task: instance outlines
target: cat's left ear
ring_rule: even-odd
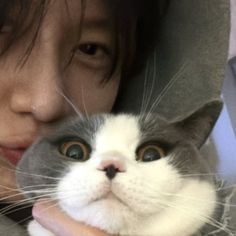
[[[209,135],[213,128],[222,109],[222,105],[223,105],[222,101],[218,100],[214,100],[207,103],[202,107],[198,109],[185,118],[180,121],[176,122],[177,127],[182,129],[186,135],[187,139],[188,138],[199,148],[204,144]]]

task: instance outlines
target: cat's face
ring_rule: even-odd
[[[200,147],[214,120],[205,108],[184,119],[170,123],[153,114],[145,117],[129,115],[97,115],[85,120],[76,119],[63,125],[58,131],[51,136],[40,140],[28,151],[19,166],[20,170],[32,174],[30,176],[18,174],[19,185],[23,188],[29,185],[29,190],[41,188],[42,192],[27,194],[31,196],[48,194],[59,201],[62,208],[73,218],[103,229],[111,233],[118,233],[130,235],[142,231],[142,235],[153,233],[167,236],[177,232],[176,228],[182,220],[190,221],[178,232],[184,235],[192,233],[203,225],[203,220],[193,223],[192,214],[207,218],[214,212],[216,196],[212,179],[202,174],[208,171],[206,163],[199,153],[197,148]],[[142,229],[144,228],[149,228],[149,232]],[[197,197],[200,202],[196,202]]]

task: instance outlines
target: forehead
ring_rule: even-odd
[[[102,0],[86,0],[85,5],[85,19],[89,21],[89,20],[98,18],[103,19],[105,19],[109,17],[112,17],[111,4],[112,1]]]
[[[94,147],[100,146],[104,149],[125,145],[128,147],[133,145],[137,147],[139,145],[146,142],[153,141],[157,141],[161,143],[172,144],[180,141],[184,138],[184,134],[175,127],[175,124],[169,123],[157,116],[153,116],[148,119],[143,119],[138,116],[123,114],[115,115],[107,114],[92,115],[89,119],[86,118],[82,120],[79,118],[72,119],[70,122],[65,122],[52,136],[52,141],[54,138],[59,139],[63,139],[67,137],[78,137],[82,139]]]
[[[168,121],[165,119],[156,114],[151,114],[147,116],[144,116],[144,118],[139,119],[140,132],[142,133],[142,142],[155,141],[157,141],[164,144],[174,144],[177,142],[183,141],[185,136],[184,132],[178,126],[176,122]]]
[[[81,23],[81,17],[83,17],[83,24],[91,25],[92,23],[101,22],[107,22],[107,23],[111,22],[112,15],[111,7],[109,1],[105,0],[51,0],[48,6],[46,17],[49,22],[56,19],[64,23],[64,24],[69,23],[73,25],[77,25]]]
[[[92,146],[92,148],[99,152],[106,152],[115,150],[132,152],[136,149],[138,144],[140,140],[140,127],[138,123],[138,119],[134,116],[124,115],[113,115],[109,114],[105,115],[102,114],[98,115],[94,115],[88,119],[80,120],[79,118],[71,120],[71,122],[67,121],[48,138],[51,142],[56,143],[60,142],[69,138],[75,139],[78,138],[84,140],[88,144]]]
[[[108,116],[105,120],[103,124],[98,131],[95,137],[95,147],[99,147],[99,149],[103,151],[103,152],[113,150],[131,150],[135,149],[135,148],[139,142],[140,138],[140,129],[137,118],[135,116],[125,115],[118,115],[116,116]]]

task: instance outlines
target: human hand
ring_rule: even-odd
[[[92,227],[87,226],[72,219],[61,211],[56,205],[57,204],[52,204],[52,201],[42,200],[38,202],[37,201],[33,208],[33,215],[35,220],[45,228],[57,236],[112,236],[102,231]]]

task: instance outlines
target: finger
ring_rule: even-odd
[[[36,221],[38,222],[44,227],[53,233],[58,236],[109,236],[109,235],[102,231],[92,227],[87,226],[72,219],[61,211],[55,204],[48,200],[44,199],[36,203],[33,208],[33,215]]]

